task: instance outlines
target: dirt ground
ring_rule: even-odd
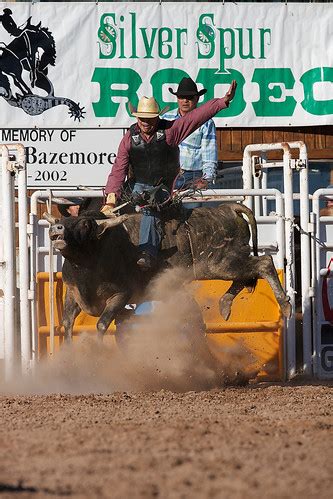
[[[65,496],[91,498],[221,498],[332,498],[333,452],[333,407],[332,386],[316,385],[276,385],[258,384],[239,388],[229,387],[198,392],[174,393],[168,391],[80,395],[4,395],[0,397],[1,415],[0,446],[0,497],[61,497]]]
[[[0,497],[38,498],[57,497],[130,499],[143,498],[224,498],[228,499],[269,498],[331,498],[333,485],[333,384],[270,384],[259,382],[255,372],[248,385],[243,387],[229,386],[236,373],[247,374],[240,345],[224,352],[222,384],[205,346],[196,309],[171,275],[162,278],[155,286],[154,295],[161,297],[154,313],[120,331],[114,343],[98,342],[94,336],[83,335],[74,342],[64,346],[54,356],[39,362],[29,376],[0,379]]]

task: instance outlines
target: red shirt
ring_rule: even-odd
[[[174,121],[168,121],[168,127],[165,131],[166,141],[169,146],[177,146],[189,135],[209,119],[216,115],[219,111],[228,107],[223,98],[216,98],[210,100],[206,103],[188,113],[184,116]],[[131,143],[130,131],[127,131],[120,143],[116,159],[108,178],[105,190],[106,194],[115,193],[119,198],[121,188],[128,173],[129,163],[129,154]],[[140,134],[147,143],[153,138],[154,134],[148,138]]]

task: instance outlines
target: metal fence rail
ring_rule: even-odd
[[[323,191],[317,192],[313,199],[314,213],[309,222],[309,205],[306,146],[300,142],[293,142],[289,144],[259,144],[248,146],[244,154],[243,173],[244,189],[210,189],[203,192],[203,197],[184,199],[185,203],[199,202],[204,204],[226,200],[243,200],[253,207],[259,228],[259,252],[272,254],[276,267],[284,269],[286,261],[286,287],[293,309],[293,315],[285,324],[286,331],[284,351],[286,376],[291,379],[296,373],[295,306],[295,267],[293,198],[299,197],[301,206],[301,220],[300,225],[301,239],[303,339],[303,373],[312,375],[313,355],[317,355],[318,345],[312,350],[312,323],[311,310],[312,290],[323,268],[319,265],[322,249],[313,244],[314,251],[310,254],[310,239],[312,228],[319,216],[319,198],[323,195]],[[4,355],[7,375],[11,375],[18,357],[24,372],[29,368],[31,361],[37,361],[38,340],[37,323],[36,277],[38,272],[48,271],[53,276],[54,272],[61,270],[62,263],[61,254],[55,254],[46,233],[48,226],[46,220],[38,220],[38,204],[41,200],[47,204],[50,211],[54,197],[75,197],[90,198],[103,196],[102,190],[39,190],[32,194],[29,216],[27,209],[26,169],[23,145],[16,145],[1,146],[1,180],[2,188],[1,221],[3,230],[0,272],[0,283],[3,288],[3,296],[0,300],[3,304]],[[270,163],[266,157],[267,150],[281,150],[283,156],[284,172],[284,192],[266,188],[267,183],[265,175]],[[14,195],[15,181],[18,189],[18,211],[19,245],[18,253],[20,293],[19,311],[16,306],[18,296],[16,282]],[[295,194],[292,190],[292,176],[299,173],[300,185],[300,192]],[[267,199],[275,200],[275,212],[267,213]],[[50,304],[51,316],[54,299],[52,280],[51,276],[50,283]],[[295,161],[291,159],[290,149],[299,149],[299,159]],[[15,332],[15,323],[18,317],[20,324],[20,334],[17,339]],[[259,152],[260,161],[255,165],[251,155]],[[315,275],[310,273],[310,266],[319,270]],[[258,163],[261,170],[261,175],[257,175]],[[317,224],[317,239],[320,230]],[[51,351],[54,342],[51,338]],[[54,323],[54,316],[50,321]],[[314,339],[318,338],[314,332]]]

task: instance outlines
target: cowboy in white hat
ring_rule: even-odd
[[[179,171],[179,150],[178,145],[195,130],[220,111],[228,107],[234,96],[236,89],[236,82],[233,80],[225,97],[212,99],[184,116],[174,121],[161,120],[160,115],[165,112],[166,108],[162,109],[153,97],[142,97],[139,101],[137,109],[132,111],[132,115],[137,118],[137,123],[132,125],[121,141],[116,159],[106,185],[105,191],[107,195],[106,205],[102,208],[102,212],[107,215],[111,212],[120,196],[122,186],[128,173],[130,165],[134,176],[135,182],[133,191],[138,193],[151,189],[159,184],[164,184],[171,191],[174,180]],[[142,270],[148,270],[153,267],[159,248],[162,236],[160,216],[157,210],[148,209],[143,212],[140,230],[140,236],[139,247],[141,255],[137,263]]]

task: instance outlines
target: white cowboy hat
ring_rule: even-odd
[[[169,108],[169,106],[165,106],[161,111],[159,105],[154,97],[149,97],[143,96],[139,101],[137,109],[134,108],[130,102],[129,104],[129,108],[133,116],[141,118],[153,118],[158,116],[166,112]]]

